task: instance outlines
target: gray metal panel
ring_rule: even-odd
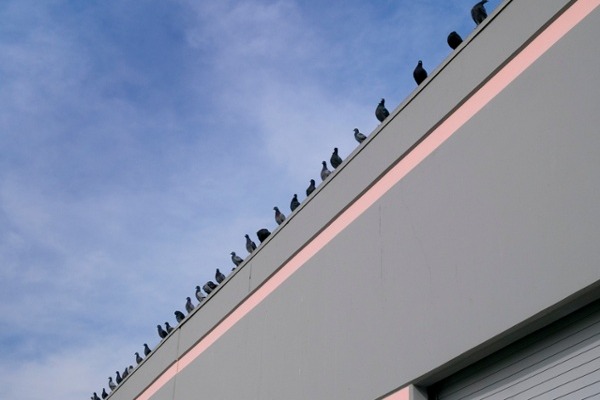
[[[440,400],[450,400],[483,399],[492,400],[515,399],[555,399],[560,398],[581,399],[587,396],[600,395],[600,304],[596,303],[582,312],[577,313],[577,317],[571,316],[566,323],[554,324],[507,348],[449,379],[430,397]]]

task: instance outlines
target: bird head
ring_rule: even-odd
[[[383,106],[385,102],[385,100],[386,99],[382,98],[379,104]]]
[[[323,168],[324,167],[326,167],[326,161],[322,161]]]
[[[422,66],[422,62],[420,59],[418,62],[419,67],[420,66]]]
[[[234,256],[237,254],[234,252],[229,253],[232,255],[230,256]]]
[[[337,153],[338,152],[338,148],[336,148],[338,147],[334,148],[334,153]]]
[[[191,301],[191,298],[189,297],[185,298],[189,301]]]
[[[359,129],[358,128],[354,128],[354,133],[358,133],[359,131]]]
[[[249,239],[249,235],[247,234],[245,234],[245,238]]]
[[[279,211],[279,210],[277,206],[276,205],[273,209],[273,210],[278,211]]]
[[[313,179],[310,180],[311,184],[315,184],[315,180]]]

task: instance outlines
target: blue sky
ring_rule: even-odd
[[[86,0],[3,0],[0,4],[0,190],[0,398],[15,400],[41,399],[48,396],[63,399],[88,398],[93,391],[100,393],[110,375],[135,362],[134,355],[146,341],[153,347],[159,342],[154,326],[167,320],[174,324],[173,310],[184,310],[185,298],[193,295],[195,286],[213,278],[217,267],[229,272],[231,250],[245,257],[244,233],[254,236],[259,228],[275,229],[273,205],[288,214],[291,196],[298,192],[301,202],[311,177],[319,182],[320,161],[328,160],[335,146],[343,158],[354,150],[353,127],[368,135],[377,125],[373,110],[383,96],[391,112],[416,87],[411,74],[419,58],[430,73],[451,51],[445,39],[452,29],[467,37],[475,26],[468,12],[475,1],[300,1]],[[490,13],[500,1],[493,0],[486,6]]]

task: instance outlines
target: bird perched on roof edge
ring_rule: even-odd
[[[251,254],[257,247],[255,243],[251,240],[248,234],[245,235],[246,241],[246,248],[248,252],[249,253]]]
[[[139,354],[138,352],[135,353],[136,359],[136,363],[139,365],[143,360],[143,359]]]
[[[151,350],[145,342],[144,345],[144,352],[145,356],[148,356],[151,352]]]
[[[176,319],[177,322],[180,323],[185,319],[185,315],[180,311],[178,310],[174,311],[174,312]]]
[[[116,382],[113,382],[112,377],[107,378],[109,379],[108,384],[111,391],[113,390],[118,386],[114,383]]]
[[[421,59],[420,61],[419,59],[418,63],[413,72],[413,76],[418,86],[419,85],[427,78],[427,73],[425,69],[423,68]]]
[[[306,189],[306,193],[307,197],[316,189],[315,182],[313,178],[312,180],[311,178],[309,187]]]
[[[102,399],[106,399],[108,396],[107,392],[106,392],[105,388],[103,388],[102,393],[101,395]]]
[[[290,203],[290,208],[292,212],[300,205],[300,202],[298,200],[297,194],[294,194],[292,199]]]
[[[186,297],[186,302],[185,307],[188,314],[192,312],[194,309],[195,308],[190,297]]]
[[[226,277],[218,268],[216,269],[215,278],[218,284],[222,283],[226,278]]]
[[[241,257],[237,256],[235,252],[230,252],[232,261],[235,265],[236,267],[240,265],[243,261],[243,260]]]
[[[198,302],[202,302],[205,298],[206,297],[202,292],[200,286],[196,286],[196,288],[195,295],[198,301]]]
[[[159,337],[162,339],[166,338],[166,337],[168,334],[162,327],[161,325],[157,325],[157,329]]]
[[[337,146],[334,150],[330,159],[330,162],[332,166],[334,169],[338,167],[343,161],[341,157],[340,157],[338,153],[338,149]]]
[[[168,322],[165,322],[165,328],[167,332],[167,333],[171,333],[174,329],[173,326],[172,328]]]
[[[122,382],[122,378],[119,371],[116,371],[116,378],[115,380],[117,385],[121,383]]]
[[[459,34],[455,31],[453,31],[448,35],[447,40],[448,45],[454,50],[455,49],[461,44],[463,40],[462,39]]]
[[[268,229],[264,228],[261,229],[257,231],[257,236],[259,239],[261,243],[269,237],[271,233],[270,232]]]
[[[488,0],[482,0],[474,5],[471,10],[471,14],[472,18],[476,24],[477,25],[478,25],[484,21],[487,17],[487,12],[484,6],[484,4],[488,2]]]
[[[382,122],[389,116],[389,112],[385,107],[385,99],[382,98],[376,109],[375,114],[377,119],[381,122]]]
[[[358,143],[362,143],[365,139],[366,141],[366,136],[359,131],[359,129],[355,128],[354,129],[354,138],[356,139]]]
[[[277,206],[276,206],[273,208],[275,212],[275,219],[277,224],[280,225],[285,221],[285,215],[279,210]]]
[[[322,169],[320,174],[322,179],[322,181],[324,181],[328,178],[331,173],[331,172],[327,167],[326,161],[322,161]]]

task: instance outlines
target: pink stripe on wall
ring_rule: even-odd
[[[342,213],[328,226],[286,263],[270,278],[235,309],[177,361],[163,372],[154,382],[138,395],[137,400],[148,400],[170,380],[197,358],[231,328],[265,299],[303,265],[362,214],[434,151],[492,100],[562,37],[596,8],[600,5],[600,0],[578,0],[500,70],[445,120],[428,136]],[[409,400],[409,390],[405,388],[385,398],[388,400]]]

